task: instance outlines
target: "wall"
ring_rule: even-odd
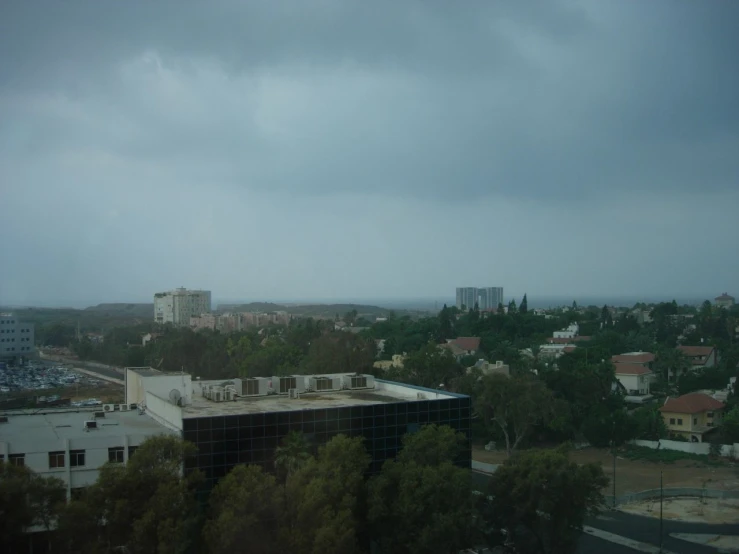
[[[145,399],[146,403],[146,414],[157,422],[174,431],[181,431],[183,426],[182,421],[182,408],[173,404],[167,399],[166,400],[152,393],[147,391]]]
[[[706,443],[697,443],[666,440],[664,439],[660,441],[632,440],[630,443],[638,446],[642,446],[654,449],[660,448],[664,449],[696,454],[707,455],[710,451],[710,444]],[[732,457],[739,460],[739,442],[732,445],[721,445],[721,456]]]

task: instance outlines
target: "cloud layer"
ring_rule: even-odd
[[[512,2],[357,2],[318,0],[311,2],[46,2],[9,2],[0,11],[0,115],[0,231],[14,240],[2,246],[4,258],[14,259],[0,285],[0,303],[77,302],[146,299],[153,290],[181,285],[211,288],[216,297],[272,299],[451,295],[454,286],[471,282],[542,294],[692,294],[730,289],[739,279],[739,261],[721,254],[735,247],[739,191],[739,73],[735,69],[739,7],[736,3],[582,1]]]

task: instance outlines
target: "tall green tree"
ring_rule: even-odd
[[[203,477],[197,472],[190,473],[185,477],[180,476],[185,457],[194,455],[196,451],[193,445],[173,436],[163,435],[147,439],[125,466],[110,463],[103,466],[95,484],[87,489],[81,500],[71,502],[60,519],[59,534],[65,542],[65,548],[87,552],[104,551],[113,547],[121,547],[135,553],[183,553],[196,551],[200,529],[199,514],[195,492]]]
[[[524,314],[528,313],[528,307],[527,294],[525,293],[519,307],[519,313]]]
[[[402,368],[393,368],[386,373],[388,379],[435,389],[442,385],[447,388],[454,380],[462,375],[464,371],[448,349],[442,348],[436,343],[430,342],[417,351],[409,353],[404,362]]]
[[[507,540],[520,552],[534,552],[546,554],[568,554],[574,551],[586,517],[597,512],[603,501],[601,491],[608,483],[601,466],[594,463],[580,465],[569,460],[566,447],[554,450],[533,450],[522,452],[506,461],[492,477],[489,490],[489,502],[482,516],[496,527],[507,531]]]
[[[54,521],[60,512],[66,500],[66,487],[62,480],[52,477],[46,478],[38,475],[24,466],[17,466],[0,460],[0,543],[8,552],[26,550],[26,534],[34,525],[50,531]]]
[[[210,512],[203,532],[208,551],[214,554],[228,554],[246,549],[252,554],[269,554],[280,550],[280,521],[285,509],[284,502],[284,491],[273,476],[267,474],[258,466],[237,465],[225,478],[221,479],[209,496]]]
[[[364,474],[371,461],[363,445],[363,437],[350,438],[339,434],[319,449],[318,455],[290,477],[286,485],[286,509],[283,523],[285,542],[281,550],[302,554],[336,554],[360,552],[358,538],[362,533],[360,513],[363,500]]]
[[[282,445],[277,448],[275,454],[275,467],[278,473],[283,479],[287,479],[307,464],[311,457],[310,450],[311,446],[303,434],[297,431],[292,431],[282,440]]]
[[[517,307],[516,303],[514,299],[512,299],[509,303],[508,308],[508,312],[509,314],[513,314],[517,313]]]
[[[508,377],[504,375],[496,374],[482,377],[482,387],[475,401],[475,409],[482,419],[485,426],[493,432],[498,428],[505,438],[506,452],[510,456],[531,433],[535,427],[554,415],[554,398],[543,382],[530,376],[520,376]]]
[[[475,506],[471,486],[469,471],[458,467],[453,464],[465,439],[447,427],[428,425],[415,434],[404,436],[403,447],[396,460],[386,462],[380,475],[373,477],[369,482],[368,516],[372,539],[379,552],[393,554],[407,553],[442,554],[459,551],[473,545],[474,539]],[[437,444],[441,447],[435,451],[433,444]]]

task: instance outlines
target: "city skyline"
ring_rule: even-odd
[[[739,289],[739,258],[724,253],[735,251],[739,128],[739,81],[732,52],[739,50],[737,2],[690,2],[538,1],[535,8],[520,3],[471,1],[464,4],[375,2],[295,3],[132,1],[111,4],[43,1],[2,3],[0,45],[5,53],[0,82],[0,253],[3,263],[0,304],[87,305],[112,299],[134,301],[179,284],[212,290],[224,298],[446,298],[459,283],[485,283],[491,274],[518,300],[524,292],[539,296],[690,296]]]

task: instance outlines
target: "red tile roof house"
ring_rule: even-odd
[[[611,361],[615,364],[621,363],[632,364],[638,364],[651,369],[652,365],[656,358],[654,354],[649,352],[634,352],[632,353],[626,353],[612,356]]]
[[[704,436],[720,425],[722,413],[725,405],[707,394],[698,392],[694,392],[675,398],[668,397],[663,406],[658,409],[662,414],[667,428],[672,435],[678,435],[695,442],[704,442]]]
[[[631,401],[639,403],[648,398],[650,394],[650,383],[652,371],[647,367],[641,364],[619,363],[615,363],[615,377],[623,388],[627,396],[627,401]]]
[[[719,357],[714,347],[710,346],[689,346],[681,345],[676,348],[681,351],[690,361],[694,368],[709,367],[713,367],[717,365],[719,360]]]
[[[458,360],[467,355],[474,355],[480,350],[480,337],[459,337],[455,339],[448,339],[446,344],[439,345],[443,348],[448,348]]]

